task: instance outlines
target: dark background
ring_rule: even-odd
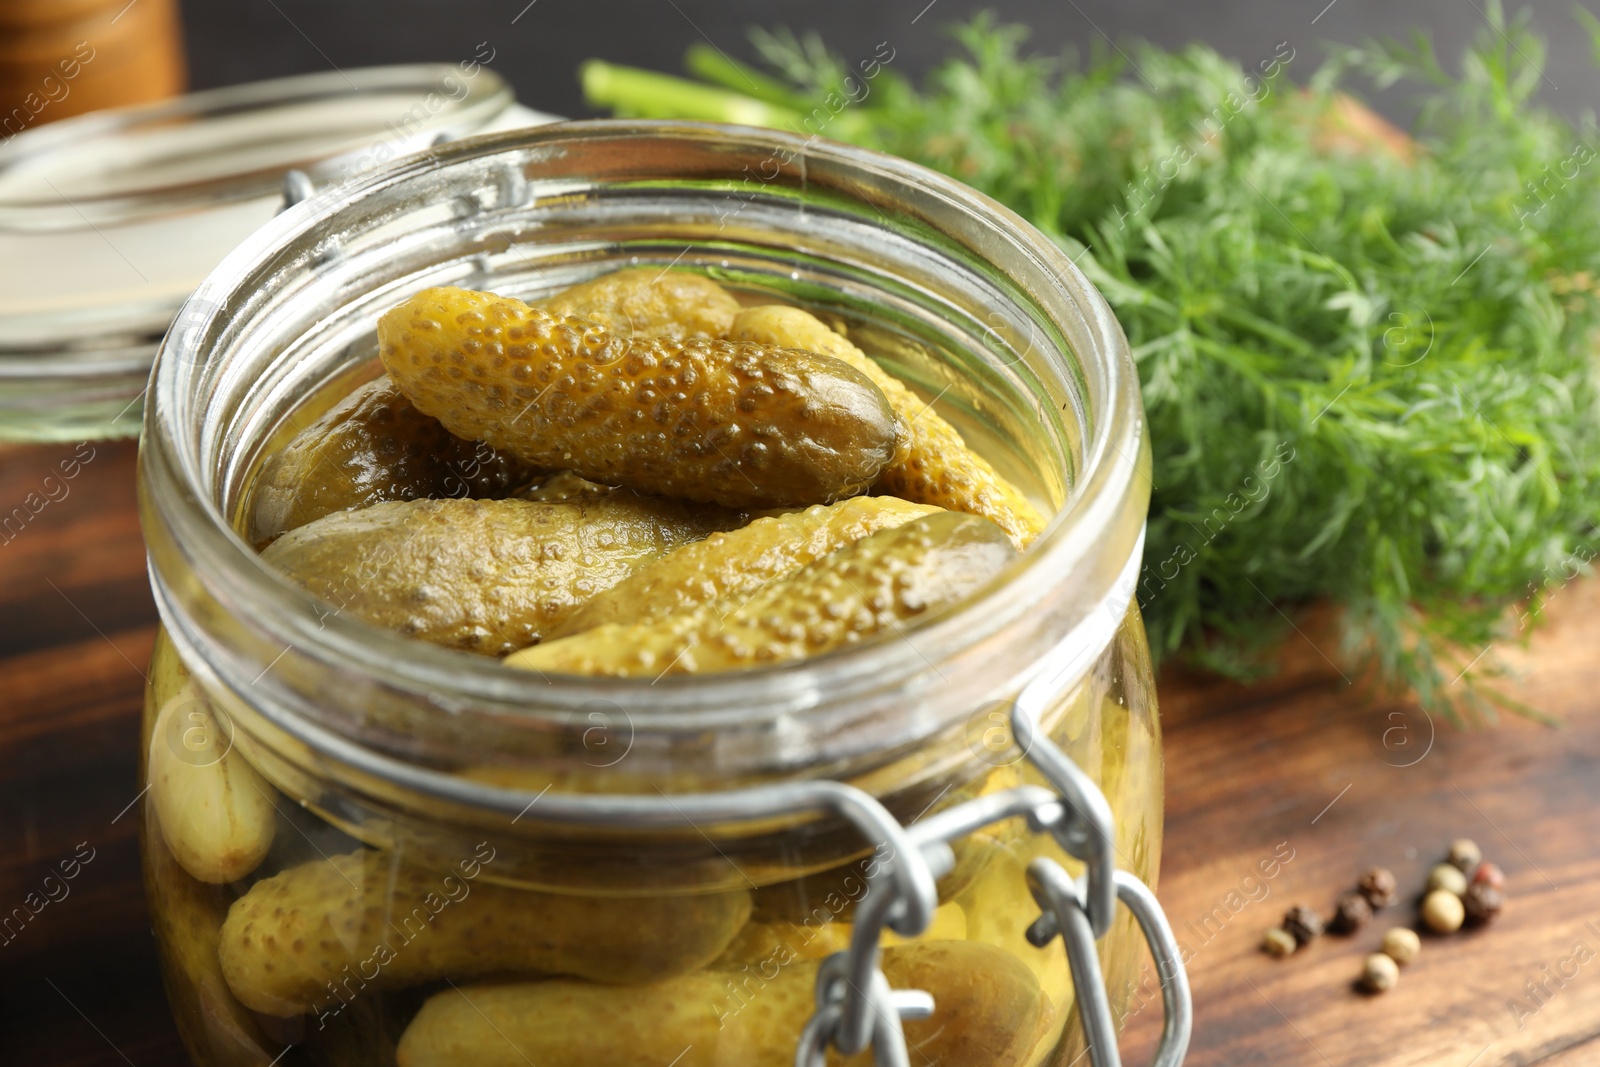
[[[566,116],[588,115],[574,74],[580,61],[593,57],[678,73],[685,48],[703,39],[735,58],[754,58],[747,32],[752,25],[818,30],[832,48],[850,57],[869,55],[881,40],[895,49],[894,69],[917,77],[952,49],[947,26],[986,8],[1033,28],[1032,46],[1049,53],[1138,36],[1171,47],[1202,39],[1247,64],[1254,64],[1287,40],[1298,55],[1291,76],[1303,81],[1321,58],[1323,41],[1357,43],[1373,35],[1400,35],[1425,27],[1451,66],[1474,35],[1486,31],[1490,0],[1258,0],[1120,0],[1032,0],[986,3],[976,0],[785,0],[760,4],[710,0],[240,0],[182,0],[193,85],[203,88],[293,73],[407,61],[467,59],[484,43],[495,51],[491,66],[511,81],[524,105]],[[1543,99],[1573,117],[1591,112],[1600,100],[1600,82],[1587,36],[1570,17],[1571,0],[1537,0],[1528,6],[1540,33],[1552,42]],[[1377,100],[1382,110],[1404,122],[1410,113],[1402,98],[1388,93]]]

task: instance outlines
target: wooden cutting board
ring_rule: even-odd
[[[1291,643],[1284,675],[1253,689],[1173,675],[1161,682],[1168,759],[1168,818],[1160,896],[1191,958],[1197,1018],[1192,1067],[1273,1065],[1489,1067],[1504,1064],[1574,1067],[1600,1062],[1600,584],[1579,582],[1556,595],[1550,623],[1517,659],[1525,672],[1518,694],[1565,719],[1559,730],[1512,720],[1491,731],[1458,732],[1428,720],[1402,705],[1365,706],[1309,642]],[[78,856],[75,879],[47,884],[57,897],[24,925],[0,934],[0,1063],[172,1067],[186,1063],[161,991],[139,874],[134,817],[138,713],[155,625],[135,511],[133,444],[101,442],[0,449],[0,916],[47,888],[46,877]],[[1283,962],[1260,955],[1256,941],[1291,902],[1327,908],[1367,864],[1390,865],[1409,895],[1454,836],[1471,836],[1507,871],[1510,902],[1501,921],[1484,931],[1425,941],[1422,955],[1387,996],[1361,996],[1350,984],[1386,924],[1412,918],[1408,900],[1352,939],[1329,938]],[[1160,1002],[1152,998],[1132,1017],[1123,1047],[1130,1067],[1148,1063]],[[1261,878],[1260,861],[1290,851],[1271,879]],[[1549,992],[1532,1001],[1523,982],[1543,982]],[[1592,955],[1585,964],[1570,963],[1580,942]],[[16,506],[29,515],[3,526]]]
[[[1516,673],[1506,690],[1561,720],[1559,728],[1505,716],[1497,727],[1462,732],[1401,702],[1366,704],[1311,643],[1333,648],[1324,637],[1295,636],[1287,645],[1288,670],[1268,684],[1250,688],[1171,674],[1161,682],[1168,802],[1160,895],[1176,932],[1190,951],[1197,1024],[1190,1065],[1240,1067],[1251,1063],[1383,1067],[1600,1064],[1600,581],[1582,579],[1553,591],[1549,614],[1526,648],[1495,646],[1475,670],[1499,656]],[[1445,937],[1423,935],[1422,952],[1389,993],[1371,997],[1351,986],[1389,925],[1416,925],[1416,900],[1430,871],[1456,837],[1471,837],[1506,873],[1507,907],[1495,924]],[[1327,936],[1286,960],[1269,959],[1257,949],[1261,936],[1293,903],[1311,904],[1325,915],[1369,865],[1385,865],[1396,874],[1402,899],[1351,938]],[[1125,1046],[1130,1064],[1147,1064],[1161,1013],[1157,998],[1135,1016]],[[1294,856],[1268,881],[1256,865],[1286,843]]]

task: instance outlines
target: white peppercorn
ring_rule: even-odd
[[[1467,890],[1467,876],[1458,868],[1446,862],[1433,867],[1428,878],[1426,887],[1428,891],[1443,890],[1459,897]]]
[[[1275,927],[1267,931],[1263,938],[1261,949],[1273,957],[1282,958],[1290,955],[1299,947],[1295,937],[1281,927]]]
[[[1464,920],[1464,904],[1459,896],[1446,890],[1437,889],[1428,893],[1422,902],[1421,915],[1424,924],[1431,930],[1437,933],[1452,933],[1460,928]]]
[[[1397,927],[1386,932],[1382,942],[1382,952],[1400,965],[1407,964],[1414,960],[1420,951],[1420,938],[1412,929]]]
[[[1366,957],[1363,970],[1362,985],[1367,989],[1374,992],[1383,992],[1393,987],[1398,980],[1399,972],[1396,962],[1388,955],[1381,953],[1374,953]]]
[[[1464,873],[1470,875],[1482,860],[1481,850],[1475,842],[1469,839],[1461,838],[1451,844],[1448,855],[1448,862]]]

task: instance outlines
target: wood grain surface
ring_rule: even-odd
[[[1333,648],[1314,628],[1288,642],[1284,674],[1253,689],[1170,674],[1161,680],[1168,799],[1160,897],[1190,962],[1197,1022],[1189,1063],[1194,1067],[1299,1064],[1321,1067],[1475,1067],[1600,1065],[1600,581],[1581,580],[1554,591],[1546,624],[1537,629],[1527,649],[1495,646],[1475,670],[1499,656],[1516,677],[1507,690],[1562,720],[1558,728],[1506,717],[1496,727],[1461,732],[1402,703],[1367,704],[1311,643]],[[1416,926],[1416,904],[1429,872],[1457,837],[1470,837],[1506,872],[1506,911],[1490,926],[1445,937],[1422,935],[1422,952],[1389,993],[1372,997],[1352,985],[1390,925]],[[1284,961],[1260,953],[1260,936],[1298,902],[1327,914],[1371,865],[1386,866],[1397,876],[1401,900],[1352,937],[1325,936]],[[1148,1063],[1161,1005],[1154,997],[1135,1014],[1123,1045],[1129,1064]],[[1294,857],[1266,880],[1257,865],[1286,843]]]
[[[1492,730],[1462,733],[1400,705],[1366,706],[1305,639],[1290,644],[1284,674],[1253,690],[1177,675],[1161,681],[1168,764],[1168,818],[1160,896],[1188,952],[1197,1013],[1192,1067],[1241,1067],[1252,1064],[1581,1067],[1600,1060],[1600,584],[1582,581],[1557,593],[1549,623],[1526,653],[1510,650],[1523,672],[1517,692],[1565,721],[1559,730],[1511,720]],[[167,1012],[141,889],[134,818],[137,719],[155,624],[136,518],[133,444],[99,442],[0,449],[0,523],[19,505],[29,517],[0,529],[0,917],[29,901],[50,900],[27,923],[0,928],[0,1064],[174,1067],[187,1062]],[[1388,924],[1412,920],[1414,894],[1452,837],[1473,836],[1506,871],[1509,903],[1500,921],[1484,930],[1425,941],[1421,957],[1384,997],[1362,996],[1351,983]],[[1391,866],[1407,896],[1356,937],[1325,939],[1286,961],[1267,959],[1255,947],[1291,902],[1329,908],[1366,865]],[[1129,1065],[1147,1063],[1159,1020],[1159,998],[1137,1001],[1123,1046]],[[92,454],[67,480],[59,463]],[[1267,879],[1260,862],[1292,852]]]

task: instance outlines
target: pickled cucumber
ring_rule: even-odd
[[[208,702],[191,678],[162,706],[154,721],[148,755],[147,777],[152,806],[171,854],[187,873],[201,882],[217,884],[235,881],[252,872],[270,849],[276,830],[271,788],[231,745],[232,737],[221,729]]]
[[[793,574],[762,587],[742,603],[719,601],[650,623],[608,624],[516,653],[503,661],[509,666],[551,672],[620,676],[653,676],[754,668],[814,655],[867,638],[967,596],[991,579],[1016,554],[1005,534],[986,519],[950,512],[937,512],[859,540]]]
[[[386,375],[359,387],[305,429],[262,466],[253,501],[248,533],[257,546],[328,514],[387,501],[434,497],[493,497],[505,495],[535,476],[537,468],[481,442],[463,440],[449,433],[438,420],[417,410]]]
[[[865,859],[752,890],[752,926],[797,927],[810,931],[833,925],[847,926],[852,922],[856,907],[867,891],[868,872],[876,870],[881,861],[875,853]],[[946,902],[966,890],[984,869],[988,861],[988,849],[973,846],[983,836],[981,831],[950,843],[957,859],[954,868],[937,882],[938,899]]]
[[[724,972],[702,972],[647,986],[619,990],[572,980],[486,983],[442,991],[430,997],[404,1034],[398,1048],[399,1067],[527,1067],[666,1067],[786,1067],[793,1062],[798,1035],[813,1012],[817,962],[797,959],[736,981]],[[882,965],[892,988],[920,988],[933,994],[937,1006],[933,1018],[904,1024],[913,1063],[949,1067],[1021,1067],[1043,1028],[1047,1006],[1032,973],[1011,955],[986,945],[962,941],[934,941],[885,949]],[[869,1052],[832,1063],[871,1064]]]
[[[855,346],[804,310],[778,305],[765,305],[741,310],[728,335],[733,340],[794,347],[816,352],[844,361],[870,378],[886,395],[902,427],[906,448],[881,475],[875,490],[913,501],[986,517],[1006,531],[1020,550],[1043,529],[1046,522],[1027,498],[966,445],[959,432],[900,381],[882,369]]]
[[[956,898],[967,916],[967,936],[974,941],[990,944],[1020,958],[1033,971],[1056,1012],[1065,1012],[1072,1006],[1074,994],[1063,942],[1058,938],[1042,949],[1034,948],[1025,933],[1041,912],[1027,885],[1026,865],[1038,855],[1053,855],[1054,849],[1042,839],[1024,839],[991,844],[992,859],[981,877]]]
[[[882,529],[903,524],[939,509],[887,497],[862,497],[782,515],[759,518],[744,527],[681,547],[646,565],[614,587],[592,598],[550,633],[551,638],[572,634],[608,623],[644,623],[683,613],[715,600],[742,600],[767,583],[787,576],[838,549]]]
[[[491,973],[566,974],[606,983],[658,982],[702,967],[718,957],[749,917],[750,903],[746,891],[665,898],[658,895],[622,898],[541,893],[495,885],[481,877],[495,856],[481,845],[471,858],[436,870],[400,863],[393,854],[366,849],[296,866],[257,883],[230,908],[221,932],[219,957],[228,986],[243,1004],[264,1014],[281,1017],[310,1012],[359,995],[365,988],[396,989],[444,978],[464,978]]]
[[[618,270],[572,287],[539,305],[557,317],[578,317],[592,320],[623,337],[659,337],[677,341],[724,338],[740,308],[737,300],[715,281],[692,272],[646,268]]]
[[[734,506],[771,507],[825,503],[861,492],[875,481],[896,448],[896,421],[884,393],[858,370],[830,357],[766,345],[721,341],[622,337],[589,320],[559,317],[516,300],[453,288],[435,288],[417,294],[383,316],[378,327],[381,360],[404,394],[453,433],[510,452],[536,467],[571,470],[584,477],[651,493]]]
[[[265,560],[338,610],[406,636],[465,651],[497,656],[534,643],[585,599],[617,583],[642,564],[679,545],[740,525],[745,517],[737,511],[621,493],[563,502],[431,500],[383,503],[357,511],[335,513],[284,535],[262,554]]]
[[[760,968],[764,961],[782,959],[820,960],[834,953],[848,949],[853,928],[849,921],[837,921],[829,917],[824,921],[801,923],[751,921],[744,926],[721,955],[711,966],[715,970],[738,971],[748,967]]]
[[[272,1067],[281,1046],[266,1035],[254,1017],[234,997],[223,978],[218,955],[220,932],[227,909],[222,889],[194,880],[171,855],[158,823],[146,826],[144,877],[154,930],[163,952],[163,970],[175,1010],[175,1020],[190,1047],[204,1049],[214,1067]]]
[[[743,970],[751,966],[759,968],[766,962],[786,958],[819,959],[848,948],[854,932],[853,922],[834,918],[824,921],[814,920],[802,923],[766,923],[754,921],[748,922],[724,952],[711,966],[716,969]],[[937,907],[928,929],[915,938],[907,938],[886,927],[880,934],[880,946],[888,947],[923,941],[966,940],[967,918],[961,906],[952,902]]]

